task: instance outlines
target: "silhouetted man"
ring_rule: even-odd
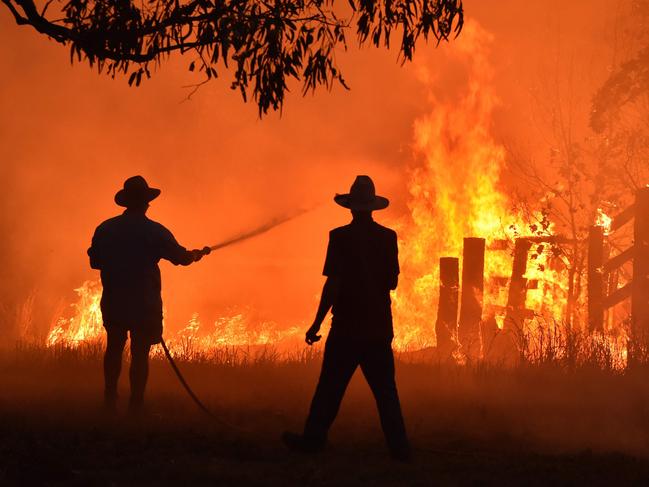
[[[96,229],[88,252],[91,268],[100,270],[103,289],[101,304],[103,323],[107,333],[107,345],[104,359],[105,397],[106,406],[111,410],[115,408],[117,397],[117,384],[121,369],[123,351],[129,331],[131,356],[130,379],[131,393],[129,407],[132,412],[141,408],[148,375],[148,358],[151,346],[160,342],[162,334],[162,321],[161,278],[158,263],[160,259],[166,259],[177,265],[188,265],[199,260],[210,252],[208,246],[201,250],[187,250],[178,243],[170,231],[160,224],[145,217],[150,201],[158,197],[161,190],[149,187],[143,176],[135,176],[126,180],[122,189],[115,194],[115,203],[127,208],[122,214],[105,221]]]
[[[336,416],[346,388],[356,368],[360,367],[375,397],[383,430],[392,457],[403,461],[410,459],[410,449],[403,420],[394,375],[394,361],[391,343],[393,336],[390,293],[397,285],[399,271],[397,237],[395,231],[377,224],[372,218],[372,211],[386,208],[390,201],[375,194],[374,182],[367,176],[358,176],[352,186],[349,194],[335,195],[335,203],[351,210],[353,217],[351,224],[331,230],[323,274],[327,277],[314,323],[306,333],[306,342],[310,345],[320,340],[319,329],[330,308],[333,314],[331,328],[325,347],[321,373],[302,435],[286,432],[282,438],[289,448],[309,453],[317,452],[325,446],[328,431]]]

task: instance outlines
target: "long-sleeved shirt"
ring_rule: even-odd
[[[170,231],[160,224],[147,218],[144,214],[126,210],[123,214],[107,220],[100,224],[95,231],[88,253],[91,267],[100,270],[103,289],[101,304],[104,326],[108,328],[112,326],[136,330],[149,330],[152,336],[162,332],[161,274],[158,265],[159,259],[166,259],[176,265],[188,265],[195,261],[195,255],[179,244]]]

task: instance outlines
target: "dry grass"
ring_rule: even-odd
[[[395,465],[387,461],[373,400],[359,373],[352,381],[331,436],[332,448],[318,459],[287,454],[277,439],[283,429],[300,429],[319,373],[319,353],[310,348],[287,356],[269,348],[225,349],[204,355],[188,349],[178,362],[197,393],[219,416],[242,429],[227,429],[201,415],[187,398],[159,352],[153,357],[148,396],[150,415],[134,423],[121,416],[114,422],[101,415],[101,344],[89,344],[76,349],[62,347],[50,349],[24,344],[0,353],[0,453],[7,463],[0,467],[0,483],[121,484],[185,484],[304,485],[402,485],[520,483],[540,485],[550,483],[610,482],[633,484],[649,474],[649,382],[643,369],[619,370],[598,352],[591,353],[597,360],[567,360],[565,355],[538,354],[511,367],[485,362],[461,366],[436,363],[431,355],[426,363],[414,362],[405,353],[397,363],[398,381],[404,412],[417,454],[415,465]],[[122,392],[126,397],[126,377],[122,379]]]

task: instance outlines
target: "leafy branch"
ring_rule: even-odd
[[[388,48],[394,30],[401,35],[399,52],[403,62],[411,60],[418,39],[433,37],[439,42],[459,33],[463,24],[463,0],[348,0],[349,8],[335,4],[334,0],[143,0],[58,0],[58,19],[47,15],[53,0],[49,0],[39,9],[33,0],[0,0],[9,9],[18,25],[28,25],[40,33],[70,48],[71,62],[84,62],[113,77],[119,74],[127,75],[130,85],[139,86],[143,78],[152,77],[152,70],[173,54],[194,54],[188,70],[202,72],[207,80],[216,78],[222,66],[233,69],[232,89],[239,90],[245,102],[251,94],[259,109],[260,115],[282,107],[289,79],[301,81],[304,94],[322,85],[330,89],[335,82],[347,87],[335,57],[337,48],[346,49],[348,29],[355,27],[358,43]],[[349,11],[346,16],[338,16],[342,10]]]

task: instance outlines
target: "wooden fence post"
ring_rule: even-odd
[[[588,323],[590,332],[603,330],[604,318],[604,283],[603,279],[604,251],[604,229],[600,226],[591,226],[589,230],[588,241],[587,274],[588,283],[587,287],[588,297]]]
[[[642,344],[646,344],[649,331],[649,187],[637,191],[636,195],[634,229],[634,247],[633,272],[631,296],[632,300],[632,326],[634,338]]]
[[[463,350],[468,358],[476,359],[480,357],[481,352],[480,333],[480,324],[482,317],[484,285],[485,238],[464,238],[462,273],[462,285],[460,315],[458,327],[459,340]]]
[[[527,293],[527,280],[524,276],[527,269],[528,253],[532,244],[530,240],[523,238],[518,238],[515,242],[513,262],[508,297],[506,315],[504,325],[505,331],[512,331],[522,329],[526,315],[525,310],[525,305]]]
[[[454,341],[457,337],[458,300],[459,290],[459,259],[455,257],[442,257],[439,264],[440,276],[440,284],[438,310],[435,328],[438,354],[440,358],[449,358],[454,350]]]
[[[606,282],[605,287],[606,296],[610,295],[618,289],[619,277],[619,269],[616,269],[608,273]],[[615,314],[613,309],[605,309],[605,320],[607,328],[612,328],[615,324]]]

